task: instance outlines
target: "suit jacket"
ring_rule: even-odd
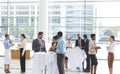
[[[34,52],[41,52],[39,51],[43,52],[46,52],[46,48],[41,48],[43,49],[40,48],[41,44],[40,44],[38,39],[34,39],[36,40],[33,40],[32,45],[32,50],[34,50]],[[45,44],[45,41],[43,39],[42,42],[43,43]]]
[[[86,53],[87,55],[89,51],[89,41],[91,40],[87,39],[86,40],[85,42],[84,40],[84,47],[83,47]]]
[[[84,47],[85,44],[83,39],[80,39],[81,41],[81,46]],[[78,38],[75,43],[75,47],[80,45],[78,43],[79,40]],[[82,48],[82,49],[83,49],[84,48]]]

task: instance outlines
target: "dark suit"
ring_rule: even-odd
[[[84,49],[86,53],[87,57],[86,59],[87,65],[86,69],[90,70],[90,57],[88,53],[89,51],[89,39],[85,39],[87,40],[84,40],[85,46],[84,44]]]
[[[80,49],[84,50],[84,48],[85,44],[83,39],[77,39],[75,43],[75,47],[78,46],[80,46],[81,44],[82,48]],[[82,64],[84,70],[84,61]],[[80,42],[79,43],[79,41],[80,41]]]
[[[75,43],[75,47],[77,46],[81,46],[79,45],[81,44],[82,47],[85,45],[84,40],[82,39],[77,39]],[[79,41],[80,40],[81,43],[80,44]],[[83,49],[84,48],[82,48],[82,49]]]
[[[39,41],[40,40],[36,39],[34,41],[33,39],[32,46],[32,50],[34,50],[34,52],[46,52],[46,48],[40,48],[41,44],[42,45]],[[41,40],[44,45],[45,45],[45,41],[43,40]]]

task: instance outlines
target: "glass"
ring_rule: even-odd
[[[57,2],[59,3],[49,3],[49,16],[54,16],[67,17],[84,17],[84,2],[76,2],[68,3],[70,2],[61,3]]]
[[[99,2],[120,2],[120,0],[85,0],[87,1],[91,1],[94,2],[92,1]]]
[[[25,3],[30,2],[39,2],[39,0],[9,0],[10,3],[11,2],[20,2],[18,3],[23,2],[27,2]],[[8,1],[8,0],[7,0],[7,1]]]
[[[9,33],[8,32],[8,28],[6,27],[0,27],[0,41],[3,42],[5,38],[5,34]]]
[[[15,42],[19,42],[20,38],[21,33],[22,34],[25,34],[28,42],[31,42],[34,38],[37,38],[37,36],[35,37],[35,34],[38,32],[37,27],[32,26],[34,27],[30,26],[32,27],[26,27],[28,26],[24,27],[17,26],[19,27],[10,27],[10,36],[11,34],[14,38],[13,42],[14,41]]]
[[[5,0],[2,2],[0,2],[0,9],[1,7],[0,13],[1,11],[0,18],[0,23],[1,23],[0,25],[2,26],[6,26],[7,29],[5,33],[6,33],[6,32],[10,34],[15,38],[12,39],[16,38],[16,40],[13,40],[17,42],[17,38],[19,40],[18,38],[21,33],[24,33],[30,35],[28,39],[28,41],[32,41],[31,38],[36,38],[33,36],[36,36],[37,30],[39,28],[37,28],[39,24],[39,18],[38,20],[39,14],[37,14],[39,11],[40,13],[38,6],[39,8],[39,3],[38,1],[40,0],[9,0],[9,2],[6,2]],[[35,14],[30,13],[32,12],[36,13]],[[24,29],[26,30],[28,31],[24,31]],[[35,35],[32,34],[35,33]],[[32,35],[33,37],[30,36]],[[30,29],[30,33],[29,31]],[[14,34],[16,35],[13,35]]]
[[[86,2],[86,6],[85,11],[86,17],[104,17],[102,18],[106,17],[110,17],[111,18],[116,17],[120,17],[120,13],[119,15],[120,11],[118,8],[120,7],[120,2]],[[89,14],[89,15],[88,16],[88,14]]]
[[[63,2],[61,1],[65,2],[74,1],[72,2],[77,1],[85,1],[83,0],[47,0],[50,1],[56,1],[56,2],[58,1]]]

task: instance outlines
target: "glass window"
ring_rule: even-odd
[[[90,39],[90,34],[95,32],[97,40],[96,38],[97,43],[101,46],[102,49],[106,49],[106,47],[109,41],[108,40],[110,35],[114,35],[116,39],[116,42],[119,43],[120,41],[119,31],[120,27],[120,9],[119,11],[120,4],[120,0],[49,0],[49,28],[49,38],[56,34],[56,32],[60,30],[63,31],[65,36],[63,37],[71,36],[73,41],[74,41],[78,38],[76,38],[76,34],[80,34],[82,38],[83,34],[87,34],[89,39]],[[107,56],[107,51],[105,50],[101,51],[99,51],[97,56],[101,59],[107,59],[104,56]],[[60,21],[61,22],[56,23],[57,19],[58,21],[58,16]],[[52,21],[52,19],[54,19],[56,18],[55,22]],[[118,53],[116,58],[119,59],[118,55]],[[102,53],[103,55],[102,57],[101,55]],[[60,12],[59,13],[59,14],[56,13]],[[118,52],[120,51],[115,51]]]

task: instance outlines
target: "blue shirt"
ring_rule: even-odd
[[[56,53],[59,54],[65,54],[66,52],[66,42],[62,37],[60,38],[59,38],[56,49]]]
[[[5,49],[10,49],[11,45],[12,45],[12,41],[10,40],[4,40],[4,45]]]

